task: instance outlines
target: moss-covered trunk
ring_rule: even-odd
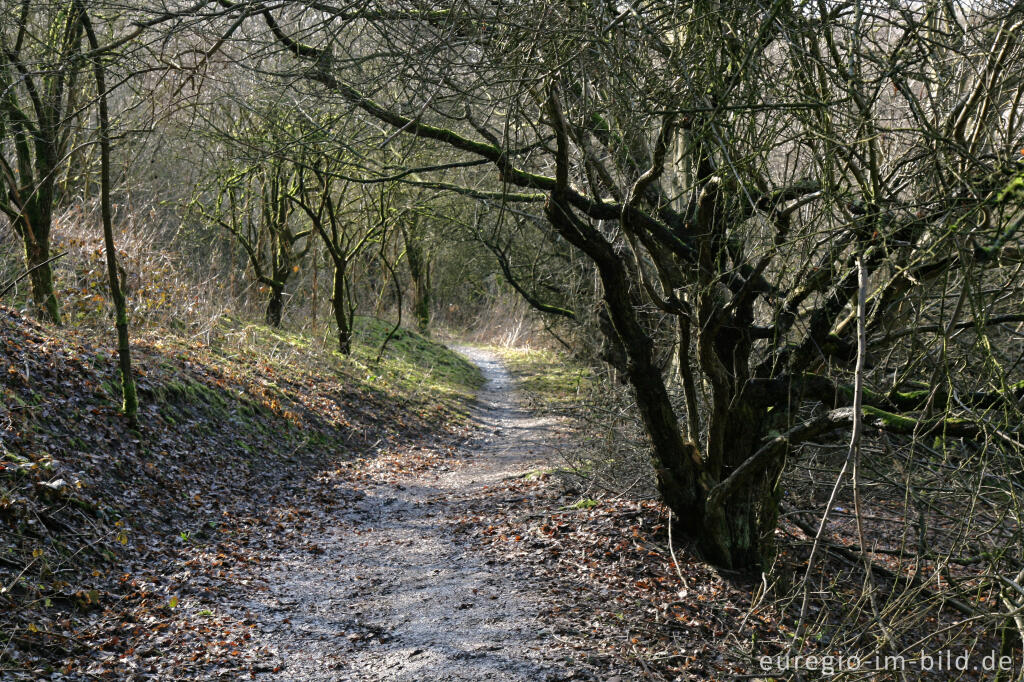
[[[777,516],[777,500],[775,489],[779,462],[770,462],[759,475],[746,478],[723,499],[720,507],[705,506],[703,528],[698,538],[698,545],[705,556],[716,565],[733,569],[748,569],[767,566],[774,554],[774,532]],[[725,422],[720,442],[722,467],[712,480],[716,484],[726,479],[742,464],[757,452],[764,436],[766,416],[762,410],[752,408],[741,399],[719,417]]]
[[[564,237],[590,256],[598,268],[609,325],[607,333],[611,335],[613,343],[625,351],[625,373],[633,391],[640,417],[650,441],[652,457],[660,494],[665,502],[675,513],[684,531],[692,537],[699,538],[704,530],[704,499],[708,485],[701,478],[703,466],[698,448],[684,437],[681,425],[670,400],[662,374],[654,359],[653,341],[638,319],[626,266],[614,251],[612,245],[577,220],[570,208],[553,196],[546,207],[547,218]]]
[[[756,476],[744,477],[717,506],[708,505],[708,493],[758,451],[767,432],[767,412],[742,394],[748,373],[745,358],[749,356],[749,337],[706,321],[699,344],[703,352],[701,365],[705,376],[710,376],[712,399],[701,445],[685,436],[687,430],[669,398],[664,375],[654,359],[652,338],[640,323],[623,262],[598,241],[581,238],[582,229],[575,230],[566,210],[548,210],[553,223],[594,252],[602,282],[609,325],[606,332],[625,353],[625,374],[631,386],[641,420],[649,439],[659,491],[665,504],[672,510],[682,531],[694,539],[704,558],[719,567],[737,570],[757,569],[766,565],[772,555],[777,506],[774,487],[781,459],[767,461]],[[703,306],[710,311],[721,307],[712,301]],[[690,400],[696,401],[695,391],[688,391]],[[696,409],[688,420],[697,422]]]
[[[429,256],[418,234],[416,234],[410,229],[405,232],[406,253],[411,277],[413,292],[412,302],[413,314],[419,332],[425,335],[429,335],[431,298],[430,283],[430,267]]]
[[[100,135],[101,163],[101,216],[109,286],[115,309],[115,323],[118,345],[119,371],[122,387],[122,410],[133,427],[137,424],[138,403],[132,368],[128,322],[128,315],[123,282],[120,276],[113,233],[113,212],[111,198],[110,126],[104,66],[98,54],[93,60],[98,96],[98,120]],[[85,8],[81,7],[82,22],[93,50],[100,46]]]
[[[418,272],[414,268],[413,281],[413,312],[418,331],[425,336],[429,336],[430,330],[431,305],[429,265],[424,265],[423,269]]]

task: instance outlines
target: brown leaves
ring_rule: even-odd
[[[318,555],[322,549],[303,537],[301,527],[328,519],[313,516],[349,503],[358,492],[342,495],[336,489],[348,476],[355,487],[361,478],[432,466],[445,452],[409,446],[412,440],[454,431],[453,408],[428,395],[394,395],[364,382],[361,369],[348,365],[324,367],[303,353],[282,361],[277,341],[246,354],[229,353],[165,333],[142,335],[136,348],[142,411],[140,432],[130,431],[116,410],[116,366],[105,341],[83,332],[61,331],[60,336],[0,306],[0,587],[12,586],[0,599],[0,632],[17,633],[13,640],[0,639],[0,669],[38,680],[51,665],[67,675],[207,679],[215,675],[237,679],[259,669],[273,670],[270,653],[251,644],[253,623],[213,608],[222,594],[265,564],[274,530],[280,524],[281,538]],[[356,454],[365,458],[360,467],[352,466]]]
[[[591,508],[568,508],[576,499],[560,496],[557,482],[538,480],[516,480],[488,489],[486,497],[479,500],[478,515],[460,520],[459,530],[485,546],[497,562],[527,565],[548,606],[546,621],[579,652],[581,664],[598,662],[626,676],[647,679],[718,679],[746,670],[748,662],[735,648],[728,648],[722,638],[728,633],[743,633],[737,637],[766,639],[777,634],[775,621],[763,615],[744,622],[748,591],[741,585],[729,583],[677,544],[674,549],[689,588],[681,585],[668,550],[664,508],[652,502],[600,501]]]

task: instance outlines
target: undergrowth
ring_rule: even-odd
[[[591,369],[574,361],[564,353],[555,350],[515,347],[493,347],[493,351],[500,355],[527,400],[533,407],[555,413],[577,413],[581,399],[585,399],[595,387],[595,377]]]

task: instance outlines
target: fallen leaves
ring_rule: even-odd
[[[337,493],[339,485],[359,487],[360,467],[381,474],[431,465],[439,456],[410,444],[444,434],[453,437],[460,419],[454,406],[430,395],[406,396],[380,380],[371,389],[362,382],[358,366],[325,367],[308,353],[281,360],[276,346],[255,360],[163,333],[141,336],[135,349],[143,407],[139,432],[128,429],[116,410],[116,363],[86,331],[51,331],[0,306],[0,590],[0,657],[4,679],[38,679],[56,669],[67,675],[235,678],[273,669],[271,651],[251,645],[254,621],[210,606],[269,560],[270,536],[280,527],[283,541],[301,540],[301,526],[313,521],[308,504],[318,504],[326,513],[353,498]],[[301,543],[314,555],[321,549],[308,541]]]
[[[542,600],[548,605],[544,617],[557,639],[576,650],[580,664],[615,671],[626,679],[718,679],[749,670],[749,651],[738,645],[742,637],[766,640],[777,636],[777,622],[767,615],[745,621],[749,603],[749,585],[724,578],[677,544],[674,549],[689,588],[681,585],[667,545],[666,510],[655,502],[596,500],[593,504],[575,505],[554,476],[510,480],[492,487],[478,501],[475,514],[459,520],[456,527],[471,542],[482,545],[496,562],[527,566]],[[731,644],[721,640],[731,632]]]

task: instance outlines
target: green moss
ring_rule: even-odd
[[[913,431],[918,424],[918,420],[889,412],[870,406],[862,406],[863,414],[881,421],[885,426],[896,430],[909,431]]]
[[[29,462],[28,458],[21,456],[10,451],[5,448],[3,450],[3,458],[10,461],[20,464],[27,463]],[[3,447],[1,442],[0,447]]]
[[[150,396],[144,396],[143,402],[150,402],[157,405],[162,418],[169,424],[176,424],[186,415],[195,410],[200,410],[215,417],[222,418],[228,417],[235,404],[236,397],[230,393],[188,377],[176,379],[166,380],[153,389]]]
[[[439,342],[429,339],[414,331],[401,328],[394,332],[379,363],[377,357],[381,346],[393,328],[394,324],[369,317],[356,317],[352,354],[347,360],[366,371],[364,378],[371,384],[381,384],[398,392],[416,395],[426,391],[443,398],[471,398],[484,380],[478,368],[461,356]]]
[[[915,390],[917,391],[899,392],[896,394],[901,400],[916,401],[920,401],[925,399],[931,392],[927,390]]]
[[[557,469],[534,469],[523,474],[519,477],[527,480],[537,480],[557,472]]]

